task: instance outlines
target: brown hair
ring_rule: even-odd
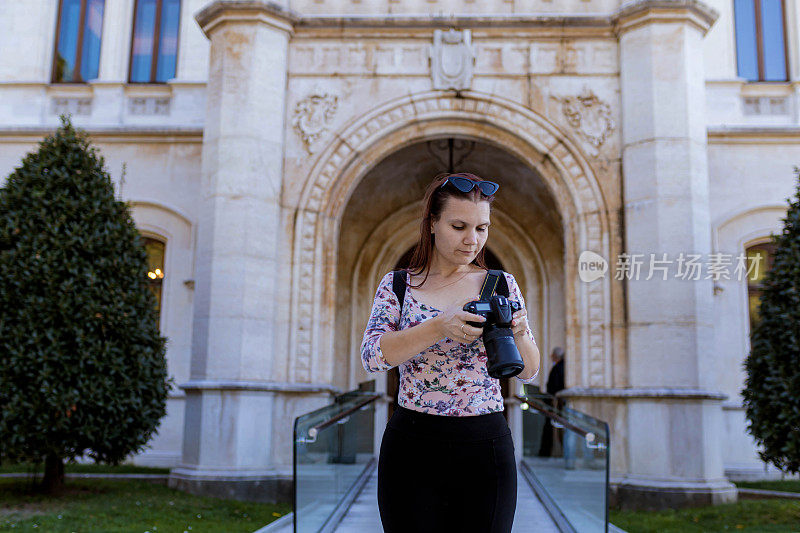
[[[477,186],[468,193],[463,193],[451,184],[441,187],[450,176],[459,176],[468,178],[478,181],[486,181],[485,179],[470,173],[444,173],[436,174],[426,191],[423,202],[423,213],[421,222],[419,239],[412,253],[408,266],[402,270],[418,276],[424,269],[425,277],[418,286],[409,285],[413,288],[421,287],[427,279],[433,255],[433,244],[435,235],[431,233],[433,220],[438,221],[448,198],[468,199],[476,203],[480,201],[487,201],[490,205],[494,201],[495,195],[488,196],[484,195]],[[485,245],[479,252],[471,263],[483,269],[488,270],[484,258]]]

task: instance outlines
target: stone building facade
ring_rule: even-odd
[[[76,28],[97,38],[79,47],[85,79],[68,79],[54,57],[68,48],[65,6],[70,0],[3,2],[0,73],[0,169],[5,177],[56,123],[60,112],[70,112],[102,150],[121,197],[133,202],[136,224],[163,250],[160,319],[168,344],[168,368],[181,386],[172,395],[158,435],[136,463],[173,466],[172,484],[200,492],[287,500],[291,485],[292,419],[371,378],[385,392],[387,375],[366,375],[357,353],[377,282],[415,243],[423,190],[434,174],[448,169],[452,149],[455,170],[472,172],[500,182],[487,249],[524,289],[530,322],[544,358],[539,378],[544,389],[552,347],[566,347],[566,395],[575,407],[610,422],[612,482],[619,497],[648,502],[721,502],[735,496],[729,479],[764,475],[740,405],[755,285],[744,279],[682,279],[671,276],[614,276],[620,253],[677,261],[680,254],[739,254],[754,250],[778,231],[793,187],[792,165],[800,163],[800,11],[797,0],[781,2],[784,77],[766,18],[747,41],[748,2],[680,0],[329,0],[253,1],[83,0]],[[136,69],[152,43],[142,21],[149,6],[161,11],[159,67]],[[594,281],[581,280],[582,255],[589,250],[606,260],[609,272]],[[746,59],[754,57],[758,68],[754,80]],[[518,420],[511,420],[515,438],[522,438]],[[385,401],[377,415],[385,422]]]

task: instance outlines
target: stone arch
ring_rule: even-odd
[[[712,251],[732,255],[734,268],[736,263],[736,255],[744,252],[747,246],[768,240],[770,233],[782,234],[783,226],[781,219],[786,216],[787,209],[786,205],[769,203],[764,205],[751,206],[746,209],[724,213],[714,221],[712,229]],[[742,355],[749,352],[750,327],[748,305],[747,281],[737,280],[732,275],[730,280],[721,279],[715,283],[719,287],[716,299],[721,300],[720,305],[721,312],[732,313],[733,316],[720,316],[715,312],[716,321],[715,330],[724,332],[721,337],[727,346],[728,353]],[[738,403],[737,397],[733,396],[729,403]],[[726,393],[734,393],[732,387],[727,387]],[[742,369],[737,370],[743,376]]]
[[[564,279],[573,280],[565,285],[567,334],[566,349],[576,355],[572,374],[576,380],[575,386],[611,386],[610,279],[602,278],[590,283],[581,283],[577,275],[577,258],[581,250],[591,250],[605,257],[610,257],[609,219],[605,201],[595,175],[585,156],[574,142],[554,125],[531,110],[504,98],[470,91],[458,98],[448,93],[432,92],[409,95],[390,101],[353,120],[340,130],[321,153],[313,168],[300,200],[294,230],[292,300],[292,329],[290,342],[291,380],[306,382],[329,380],[333,361],[333,316],[336,274],[335,261],[341,215],[355,187],[372,166],[392,152],[424,139],[451,134],[495,144],[532,166],[546,182],[562,215],[565,250]],[[519,279],[523,288],[528,294],[529,280]]]

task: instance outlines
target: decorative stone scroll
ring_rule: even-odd
[[[301,137],[307,151],[311,154],[316,153],[318,146],[318,142],[322,135],[328,128],[338,107],[338,96],[326,93],[316,88],[312,93],[297,103],[292,119],[292,125]]]
[[[471,43],[471,35],[470,30],[457,31],[451,28],[446,33],[438,29],[434,31],[434,42],[430,49],[429,56],[430,60],[433,88],[437,90],[446,90],[450,89],[465,90],[470,88],[475,60],[475,53]]]
[[[582,94],[573,97],[559,98],[562,104],[562,110],[569,124],[588,142],[596,149],[603,144],[615,127],[615,123],[611,116],[611,107],[606,103],[601,101],[591,90],[588,86],[584,86]]]

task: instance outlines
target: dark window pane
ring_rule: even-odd
[[[94,79],[98,76],[102,29],[104,0],[87,0],[87,2],[81,59],[81,76],[83,81]]]
[[[751,333],[753,331],[760,320],[760,315],[759,311],[761,291],[757,290],[749,292],[748,299],[749,309],[750,329]]]
[[[735,26],[737,57],[737,64],[738,76],[750,80],[759,80],[758,67],[754,0],[735,0],[734,4],[735,18]]]
[[[147,255],[148,265],[148,271],[147,275],[150,289],[155,297],[157,315],[161,314],[162,288],[164,273],[165,251],[165,243],[150,237],[144,237],[143,239]],[[156,325],[158,326],[159,321],[157,317]]]
[[[761,246],[757,245],[747,249],[746,254],[747,259],[746,266],[749,270],[748,281],[752,284],[757,285],[761,283],[767,270],[768,270],[769,252]]]
[[[135,18],[132,52],[130,82],[149,82],[150,78],[155,29],[156,7],[156,0],[138,0]]]
[[[54,75],[54,81],[60,82],[79,81],[74,78],[75,74],[74,70],[76,66],[78,38],[80,26],[80,16],[81,0],[63,0],[61,5],[60,22],[60,29],[58,37],[58,43],[56,51]]]
[[[161,29],[160,34],[156,78],[156,82],[164,82],[175,77],[176,59],[178,40],[180,5],[180,0],[163,0],[162,9],[162,13],[160,21]]]
[[[786,70],[783,24],[783,0],[761,0],[761,16],[763,41],[764,65],[764,79],[768,81],[783,81],[787,79]]]
[[[755,270],[756,264],[758,270],[748,274],[747,280],[748,298],[748,307],[750,323],[750,331],[752,332],[760,320],[759,308],[762,291],[762,284],[765,274],[772,268],[776,247],[775,243],[770,241],[753,245],[745,250],[747,261],[746,265],[748,268],[752,266]],[[759,257],[760,261],[756,262]]]

